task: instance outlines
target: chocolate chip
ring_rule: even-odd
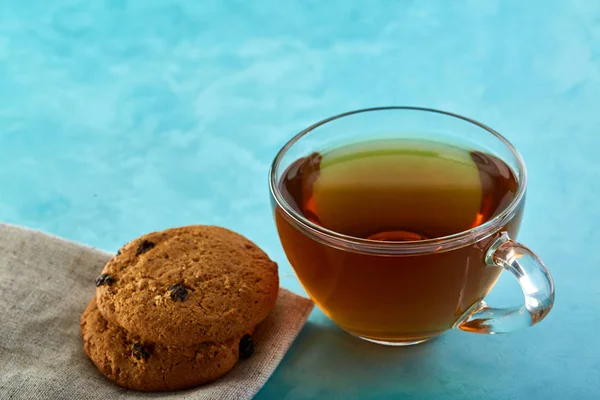
[[[121,253],[120,249],[119,249],[116,254],[117,256],[121,255]]]
[[[177,284],[169,286],[170,296],[172,300],[177,301],[184,301],[187,296],[187,289],[181,284]]]
[[[245,334],[240,341],[239,346],[239,358],[240,360],[244,360],[250,358],[254,353],[254,343],[251,335],[249,334]]]
[[[146,252],[155,247],[155,243],[152,242],[147,240],[144,240],[139,246],[136,252],[136,256],[138,256]]]
[[[98,287],[106,284],[107,285],[112,285],[115,281],[115,280],[111,275],[104,273],[99,276],[99,277],[95,279],[95,285]]]
[[[132,356],[139,360],[143,359],[146,360],[150,357],[150,353],[148,349],[147,349],[139,343],[135,343],[133,346],[132,352]]]

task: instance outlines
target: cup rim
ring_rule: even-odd
[[[524,197],[527,184],[527,173],[524,160],[512,143],[498,132],[484,124],[464,116],[454,113],[431,108],[411,106],[382,106],[355,110],[342,113],[322,120],[306,128],[291,138],[277,153],[271,165],[269,172],[269,186],[272,197],[278,206],[292,222],[306,234],[325,244],[348,251],[363,253],[374,253],[384,255],[406,255],[448,251],[475,243],[498,232],[514,215],[518,211],[518,207]],[[282,159],[290,148],[303,137],[322,125],[344,117],[373,111],[413,111],[435,113],[459,119],[477,126],[491,134],[501,141],[510,151],[517,161],[518,187],[516,195],[506,208],[496,216],[485,223],[471,229],[440,237],[416,241],[379,241],[355,237],[337,232],[313,223],[291,207],[280,192],[277,172]]]

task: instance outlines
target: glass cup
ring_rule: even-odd
[[[286,255],[307,293],[332,320],[346,331],[365,340],[388,345],[409,345],[423,342],[453,328],[470,332],[491,334],[508,332],[531,326],[541,321],[551,309],[554,301],[554,285],[548,269],[537,255],[525,246],[515,241],[523,213],[527,180],[525,165],[520,155],[510,142],[492,129],[471,119],[447,112],[417,107],[381,107],[348,112],[316,123],[295,136],[279,151],[271,167],[269,180],[276,225]],[[443,142],[494,155],[509,166],[518,180],[518,190],[507,207],[485,223],[465,231],[431,239],[406,241],[378,241],[344,235],[314,223],[290,206],[280,189],[280,182],[285,171],[298,159],[348,144],[370,140],[375,138],[402,138]],[[524,306],[512,308],[496,308],[486,305],[485,298],[503,270],[509,271],[518,280],[524,295]]]

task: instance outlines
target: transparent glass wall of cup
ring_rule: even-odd
[[[292,138],[277,154],[270,171],[270,187],[277,228],[285,252],[301,283],[315,302],[334,322],[353,335],[378,343],[392,345],[406,345],[419,343],[434,337],[451,328],[480,333],[504,333],[533,325],[542,320],[552,308],[554,297],[554,286],[549,272],[539,257],[525,246],[515,241],[523,214],[527,179],[525,166],[519,153],[505,138],[490,128],[462,116],[436,110],[411,107],[385,107],[354,111],[330,118],[313,125]],[[513,201],[497,216],[475,228],[448,236],[418,241],[384,242],[351,237],[327,229],[311,222],[287,203],[280,190],[281,176],[293,162],[314,152],[323,152],[347,144],[377,138],[403,138],[432,140],[455,144],[494,155],[504,161],[514,171],[519,186]],[[502,309],[489,306],[483,301],[504,269],[513,274],[522,288],[525,304],[521,307]]]

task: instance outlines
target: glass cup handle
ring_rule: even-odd
[[[551,276],[547,268],[541,259],[527,247],[510,239],[508,233],[503,232],[499,238],[492,243],[485,256],[485,263],[490,266],[501,267],[510,272],[516,277],[523,291],[525,302],[524,306],[512,308],[496,308],[490,307],[482,300],[469,309],[458,321],[453,327],[470,332],[489,334],[506,333],[528,327],[540,322],[552,308],[554,300],[554,284]]]

